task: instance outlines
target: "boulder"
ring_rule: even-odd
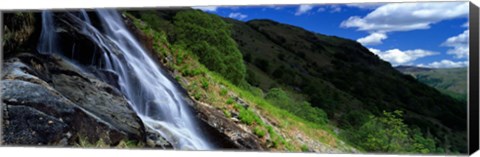
[[[215,138],[213,142],[220,146],[224,149],[238,149],[259,151],[266,150],[266,146],[262,144],[259,138],[253,134],[247,131],[231,120],[225,117],[222,112],[208,105],[201,102],[195,102],[196,104],[195,106],[197,114],[197,117],[201,119],[204,125],[202,125],[206,131],[210,133],[210,135],[215,135]]]
[[[107,144],[116,146],[121,140],[145,141],[145,130],[142,122],[129,105],[127,101],[116,88],[96,79],[73,64],[59,57],[51,56],[45,56],[38,54],[20,53],[4,62],[2,74],[2,100],[5,105],[4,112],[4,141],[6,145],[29,145],[33,144],[52,145],[72,145],[78,142],[79,138],[83,138],[93,143],[101,139]]]

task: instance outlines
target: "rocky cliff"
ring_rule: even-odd
[[[2,139],[3,144],[11,145],[83,146],[98,145],[99,141],[104,146],[118,146],[127,144],[129,146],[143,146],[161,148],[172,148],[172,145],[159,134],[145,126],[127,100],[118,89],[118,82],[116,74],[108,71],[97,69],[92,63],[87,61],[97,56],[92,52],[88,52],[94,48],[84,48],[82,53],[76,56],[70,55],[66,52],[58,54],[41,54],[35,50],[37,40],[40,33],[40,17],[38,13],[5,14],[4,55],[1,74],[3,135]],[[261,150],[265,148],[254,135],[244,130],[224,117],[222,113],[210,107],[200,105],[186,96],[185,98],[195,110],[201,124],[201,128],[208,133],[213,144],[220,148]],[[79,27],[73,20],[68,18],[69,14],[58,14],[56,17],[60,27],[57,31],[61,34],[63,46],[76,42],[86,44],[93,44],[79,32]]]

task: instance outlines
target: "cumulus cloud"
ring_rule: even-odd
[[[330,13],[335,13],[340,12],[342,11],[342,7],[339,5],[331,5],[327,6],[319,7],[317,10],[317,12],[324,12],[328,10],[329,10]]]
[[[199,9],[203,11],[210,12],[216,12],[218,8],[217,6],[202,6],[200,7],[191,7],[194,9]]]
[[[462,17],[468,17],[468,2],[444,2],[438,3],[390,3],[379,7],[363,17],[357,16],[351,16],[340,24],[341,27],[346,28],[357,28],[358,31],[364,31],[372,33],[379,32],[385,33],[399,31],[407,31],[423,29],[429,29],[432,24],[445,20]]]
[[[422,64],[416,65],[420,67],[437,68],[450,68],[467,67],[468,65],[468,61],[460,61],[456,62],[449,60],[440,60],[442,61],[437,61],[427,64]]]
[[[469,43],[469,30],[465,30],[464,32],[456,36],[451,37],[446,40],[446,41],[442,43],[442,46],[450,47],[452,48],[447,51],[447,54],[450,54],[455,56],[455,58],[468,58],[469,52],[468,41]]]
[[[330,12],[332,13],[341,12],[342,8],[340,6],[336,5],[332,5],[331,7],[331,11]]]
[[[312,9],[313,9],[313,6],[311,5],[300,5],[295,13],[296,16],[298,16],[306,13]]]
[[[234,12],[236,13],[231,13],[227,16],[230,18],[239,19],[237,20],[242,20],[248,17],[249,16],[238,12]]]
[[[346,4],[346,6],[354,7],[362,9],[375,9],[383,5],[385,5],[385,3],[356,3],[354,4]]]
[[[414,61],[420,58],[421,58],[438,54],[437,52],[430,51],[421,49],[407,50],[403,51],[398,49],[391,49],[386,51],[382,51],[377,49],[371,48],[368,49],[373,53],[377,55],[382,59],[389,62],[394,66],[399,65],[410,64]]]
[[[358,39],[357,41],[363,45],[377,45],[382,43],[382,40],[386,39],[388,37],[383,33],[373,33],[368,36]]]

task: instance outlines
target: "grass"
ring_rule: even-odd
[[[254,128],[254,134],[258,136],[259,138],[263,138],[264,137],[266,133],[262,127],[257,126],[257,127]]]
[[[165,55],[158,58],[173,57],[174,62],[166,63],[166,66],[179,71],[181,76],[178,75],[174,78],[184,78],[188,83],[180,82],[195,99],[206,103],[223,110],[224,115],[229,118],[232,116],[230,111],[237,110],[240,121],[248,126],[256,136],[263,138],[268,137],[271,142],[271,148],[278,150],[301,151],[302,144],[294,138],[298,130],[307,136],[320,142],[328,144],[334,147],[338,146],[338,139],[330,125],[323,125],[312,123],[296,116],[289,112],[279,108],[267,101],[263,97],[263,93],[260,89],[252,88],[239,87],[228,81],[218,73],[210,71],[202,65],[194,55],[177,45],[171,45],[166,39],[164,33],[153,31],[133,17],[126,15],[135,21],[134,24],[141,28],[147,35],[160,36],[153,42],[154,48],[158,55]],[[236,103],[232,95],[236,96],[242,99],[249,105],[248,109]],[[268,125],[262,120],[259,115],[271,121],[276,121],[276,126]],[[166,49],[161,47],[167,47]],[[277,132],[274,128],[277,128]]]

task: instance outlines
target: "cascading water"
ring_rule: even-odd
[[[164,137],[178,149],[211,150],[211,147],[203,135],[195,122],[191,112],[183,99],[183,95],[179,91],[173,82],[167,78],[159,67],[142,47],[129,32],[125,26],[121,17],[115,10],[97,10],[96,12],[103,29],[104,34],[91,25],[88,15],[83,11],[77,16],[83,26],[80,26],[82,34],[88,37],[102,49],[103,69],[113,71],[118,74],[120,89],[146,126],[156,131]],[[56,52],[55,48],[56,38],[52,12],[46,11],[42,13],[43,20],[42,33],[38,48],[39,52]]]
[[[46,11],[42,12],[42,29],[39,42],[38,44],[37,51],[44,54],[45,53],[55,53],[57,52],[56,45],[57,37],[55,31],[54,25],[53,16],[51,11]]]

